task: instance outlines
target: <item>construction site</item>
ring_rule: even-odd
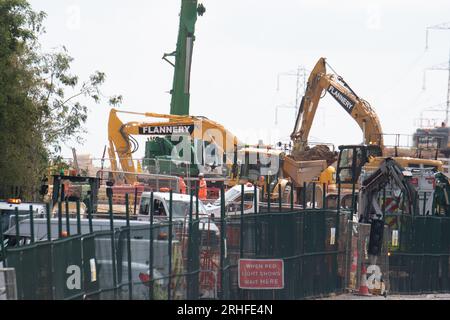
[[[240,24],[243,12],[222,21],[217,17],[230,14],[225,5],[206,0],[177,0],[158,12],[155,0],[143,5],[141,14],[116,4],[102,12],[82,1],[55,5],[31,0],[31,5],[47,12],[49,23],[41,46],[24,31],[36,32],[40,14],[33,14],[27,1],[0,0],[0,63],[13,71],[0,73],[0,148],[7,151],[0,162],[0,300],[329,300],[450,299],[450,61],[439,64],[428,63],[450,53],[450,22],[436,21],[446,15],[433,15],[430,8],[407,38],[411,60],[382,47],[395,44],[399,39],[382,41],[382,34],[401,32],[389,25],[389,15],[398,10],[379,0],[352,10],[353,1],[344,2],[342,9],[368,14],[360,29],[357,21],[348,22],[357,37],[376,37],[380,43],[352,42],[351,47],[363,46],[362,52],[373,51],[370,59],[358,57],[340,41],[326,38],[335,20],[322,27],[302,25],[323,42],[303,41],[304,31],[292,32],[298,4],[281,1],[280,17],[271,19],[271,5],[263,4],[248,21],[248,30]],[[24,109],[23,113],[36,120],[28,136],[41,136],[44,164],[37,169],[40,151],[32,139],[20,144],[21,105],[44,106],[38,117]],[[83,76],[86,69],[105,69],[113,82],[105,89],[125,95],[109,98],[109,107],[98,102],[106,96],[98,90],[106,77],[100,71],[81,84],[68,66],[73,62]],[[61,54],[45,55],[39,63],[30,51],[53,46],[55,37],[70,49],[76,47],[75,60],[66,56],[66,47]],[[159,38],[170,36],[166,43],[177,45],[167,53],[160,52]],[[423,5],[419,0],[408,13],[413,21]],[[288,60],[264,69],[263,59]],[[284,65],[293,63],[289,55],[295,56],[296,70],[283,73]],[[142,47],[116,48],[111,42],[133,43]],[[287,40],[291,34],[299,35],[298,46],[290,49],[292,39]],[[155,21],[152,31],[145,30],[148,16]],[[107,30],[123,23],[124,33]],[[259,8],[259,2],[249,1],[244,8]],[[13,87],[14,79],[22,72],[26,76]],[[30,26],[19,25],[24,18],[31,17]],[[31,61],[30,68],[13,69]],[[226,69],[236,68],[231,80]],[[27,75],[39,69],[43,76]],[[326,11],[328,2],[316,5]],[[65,9],[66,21],[57,15]],[[95,27],[106,35],[99,39]],[[323,13],[311,4],[316,16]],[[269,26],[255,27],[256,20]],[[102,45],[112,56],[103,55]],[[30,159],[23,167],[19,159]],[[155,91],[163,98],[151,98]],[[132,97],[139,90],[142,96]]]

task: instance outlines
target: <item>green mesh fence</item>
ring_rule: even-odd
[[[389,247],[390,253],[389,262],[390,272],[389,276],[391,292],[398,293],[409,293],[413,294],[439,292],[450,292],[450,274],[449,270],[450,258],[450,218],[446,217],[432,216],[418,216],[414,217],[405,215],[393,215],[386,218],[391,233]]]
[[[345,215],[338,215],[335,211],[321,210],[309,210],[294,212],[265,214],[253,214],[226,219],[227,235],[227,256],[225,266],[223,290],[225,299],[299,299],[324,295],[334,292],[339,292],[344,289],[345,277],[344,266],[338,267],[339,262],[344,264],[345,248],[345,241],[339,240],[342,236],[339,226],[345,219]],[[238,262],[240,258],[263,259],[283,259],[284,265],[285,287],[280,290],[258,290],[240,289],[238,285]],[[243,239],[239,236],[241,232],[242,227]]]

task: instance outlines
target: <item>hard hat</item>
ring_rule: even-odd
[[[204,177],[204,174],[203,173],[199,173],[199,177]]]

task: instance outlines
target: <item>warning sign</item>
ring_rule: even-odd
[[[240,259],[238,268],[239,278],[239,288],[244,289],[284,289],[284,261],[280,259],[272,260],[248,259]]]

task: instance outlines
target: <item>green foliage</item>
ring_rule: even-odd
[[[36,35],[41,29],[41,22],[45,14],[32,12],[26,1],[18,0],[0,0],[0,148],[1,152],[0,161],[0,196],[8,196],[11,191],[11,186],[21,186],[21,193],[29,196],[33,194],[47,160],[47,155],[40,132],[35,124],[40,118],[39,109],[29,95],[35,88],[35,76],[33,70],[27,66],[28,59],[27,50],[27,45],[36,42]]]
[[[75,140],[81,143],[81,134],[85,132],[83,126],[87,119],[88,106],[79,101],[80,97],[85,100],[90,99],[96,103],[100,102],[101,93],[99,87],[105,82],[105,74],[98,71],[91,75],[88,80],[79,84],[79,77],[70,73],[70,64],[74,59],[68,55],[67,50],[63,47],[62,51],[44,54],[36,57],[34,68],[40,80],[36,98],[35,96],[36,101],[42,111],[40,124],[40,130],[42,131],[45,144],[50,147],[53,154],[57,154],[60,150],[61,144],[71,140]]]
[[[34,12],[26,0],[0,0],[0,167],[0,198],[11,196],[11,186],[20,186],[20,197],[31,199],[39,188],[40,182],[52,157],[57,163],[62,144],[72,141],[80,142],[87,116],[89,102],[99,103],[102,98],[100,87],[105,82],[105,74],[97,71],[84,81],[71,72],[72,58],[64,47],[56,51],[48,53],[42,52],[38,37],[45,32],[43,24],[46,14],[42,12]],[[114,105],[121,104],[122,96],[109,98],[109,102]]]

